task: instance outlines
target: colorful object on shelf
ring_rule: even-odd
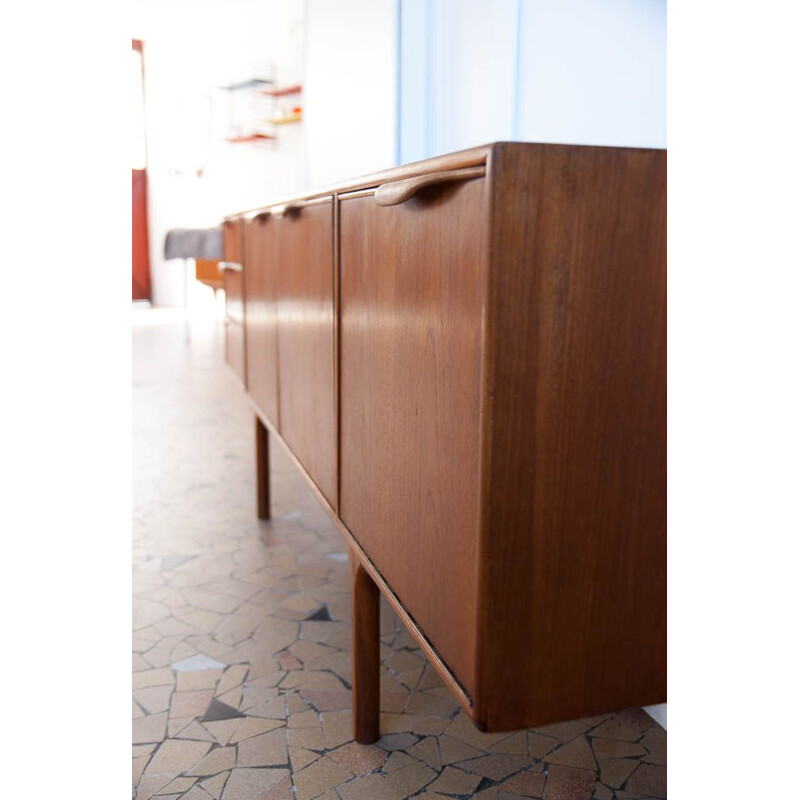
[[[298,122],[302,120],[302,114],[300,110],[298,110],[286,115],[269,119],[268,122],[275,125],[285,124],[294,122]]]
[[[225,137],[227,142],[234,143],[238,143],[262,141],[275,140],[274,136],[261,133],[254,133],[240,136]]]
[[[264,90],[263,93],[269,96],[274,97],[284,96],[294,94],[302,93],[302,86],[299,84],[277,89],[268,90]]]

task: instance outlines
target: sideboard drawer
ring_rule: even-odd
[[[246,387],[245,337],[244,324],[231,318],[225,318],[225,351],[226,361],[233,371]]]
[[[260,412],[279,430],[277,319],[277,305],[278,291],[276,266],[279,262],[278,245],[275,221],[267,216],[258,216],[244,223],[244,252],[246,296],[244,308],[246,323],[246,365],[249,394]]]
[[[222,231],[223,259],[228,262],[242,263],[242,221],[238,219],[224,220]]]
[[[332,506],[336,509],[336,461],[334,347],[333,251],[333,200],[329,197],[297,206],[285,215],[270,222],[276,232],[280,256],[276,268],[279,291],[278,309],[279,391],[281,434],[297,458]]]
[[[232,320],[240,324],[244,323],[243,266],[239,263],[227,261],[222,261],[219,266],[222,273],[223,287],[225,294],[225,315],[227,320]]]
[[[244,322],[244,295],[242,253],[242,224],[240,220],[229,221],[223,224],[223,261],[218,264],[222,275],[222,285],[225,295],[225,353],[226,361],[233,371],[246,387],[246,366]]]
[[[341,452],[340,517],[468,693],[474,688],[477,615],[476,570],[479,511],[479,458],[482,292],[486,261],[487,192],[483,179],[428,187],[401,204],[381,207],[374,195],[342,197],[340,214],[341,282]]]

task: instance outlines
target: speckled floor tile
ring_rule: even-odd
[[[266,792],[286,777],[287,773],[286,769],[254,768],[239,768],[232,770],[226,782],[220,800],[261,800]]]
[[[517,774],[501,783],[498,788],[501,791],[526,797],[541,798],[543,794],[546,777],[545,773],[528,769],[517,773]]]
[[[639,708],[527,730],[487,735],[478,731],[459,707],[386,602],[381,605],[381,739],[376,745],[360,746],[351,740],[351,671],[347,556],[341,538],[280,448],[271,448],[273,520],[256,520],[252,412],[245,394],[224,365],[223,326],[216,321],[158,322],[159,312],[152,312],[152,322],[133,327],[134,376],[133,707],[133,797],[137,800],[363,800],[471,797],[481,800],[617,800],[666,797],[666,732]]]
[[[324,756],[295,774],[294,779],[298,800],[310,800],[338,785],[347,781],[353,777],[353,773],[328,756]]]

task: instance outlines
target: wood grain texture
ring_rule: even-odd
[[[223,271],[222,276],[225,294],[226,308],[225,307],[226,318],[241,324],[244,324],[244,304],[243,273],[228,269]]]
[[[243,323],[227,318],[225,321],[225,357],[228,364],[245,387],[246,385],[245,331]]]
[[[491,265],[485,361],[479,599],[477,719],[492,731],[533,725],[666,700],[666,152],[628,149],[506,144],[496,146],[491,157],[492,212]]]
[[[380,594],[377,586],[356,555],[349,552],[350,570],[351,616],[352,638],[353,683],[353,737],[360,744],[372,744],[379,739],[380,695],[380,625],[379,602]]]
[[[245,297],[244,310],[246,321],[246,366],[248,390],[253,401],[269,420],[280,430],[278,375],[278,327],[277,323],[278,285],[278,271],[276,266],[280,260],[276,230],[278,222],[267,217],[244,222],[244,265]]]
[[[222,229],[223,260],[231,262],[243,263],[243,220],[227,220],[223,222]]]
[[[281,433],[307,471],[333,506],[337,504],[334,355],[333,205],[329,202],[307,206],[270,223],[279,241],[279,259],[276,265],[279,291],[278,312],[279,385]]]
[[[478,440],[480,389],[481,271],[486,268],[484,230],[487,220],[485,180],[428,187],[402,205],[381,208],[372,196],[343,199],[340,208],[340,360],[341,518],[468,693],[474,684],[475,651],[478,500]]]

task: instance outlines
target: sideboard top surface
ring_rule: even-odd
[[[653,150],[649,148],[623,148],[606,146],[512,142],[500,141],[435,157],[372,173],[349,180],[290,196],[284,196],[247,209],[240,209],[225,216],[224,221],[231,221],[247,217],[275,206],[281,206],[334,194],[360,190],[378,186],[383,183],[401,180],[440,171],[485,165],[489,166],[492,152],[499,147],[523,150],[538,148],[553,150],[628,150],[632,151]]]

